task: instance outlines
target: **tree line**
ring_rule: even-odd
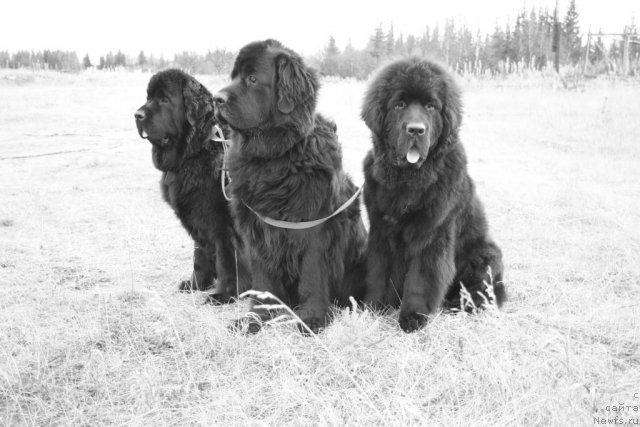
[[[7,68],[16,69],[21,68],[44,69],[49,69],[63,71],[77,71],[82,68],[76,52],[56,50],[32,51],[22,50],[12,53],[5,51],[0,51],[0,68]]]
[[[127,56],[122,51],[110,52],[100,57],[94,64],[86,53],[81,62],[75,52],[63,51],[59,50],[31,51],[23,50],[12,53],[5,51],[0,51],[0,68],[19,69],[19,68],[46,69],[64,71],[79,71],[83,69],[94,68],[99,70],[112,71],[118,69],[140,69],[153,72],[170,67],[177,67],[194,74],[226,74],[230,73],[235,57],[233,52],[219,50],[209,51],[205,54],[199,54],[192,52],[184,52],[177,54],[171,59],[166,59],[162,56],[156,57],[152,55],[147,56],[142,50],[136,57]]]
[[[362,50],[355,49],[350,43],[341,51],[336,45],[335,39],[331,37],[323,52],[315,60],[322,74],[332,76],[365,78],[382,62],[392,58],[408,55],[427,56],[443,61],[460,74],[489,75],[516,73],[526,70],[544,70],[553,64],[556,50],[559,50],[559,65],[574,67],[584,63],[586,54],[588,67],[592,73],[610,72],[620,68],[624,47],[623,39],[614,38],[607,46],[601,37],[597,37],[587,53],[579,23],[579,14],[574,0],[572,0],[565,14],[556,20],[554,13],[546,9],[520,10],[514,23],[496,27],[490,35],[474,32],[466,26],[458,26],[453,19],[446,20],[443,27],[426,27],[422,35],[396,35],[392,25],[385,31],[379,25],[370,37],[367,47]],[[630,25],[625,26],[622,33],[627,34],[630,40],[628,47],[632,73],[640,74],[640,39],[636,25],[632,18]]]
[[[623,33],[628,35],[629,42],[625,45],[620,38],[608,39],[595,33],[587,49],[581,28],[575,0],[571,0],[565,13],[556,20],[554,13],[546,9],[523,9],[518,13],[514,23],[496,27],[491,34],[484,34],[456,24],[455,19],[447,19],[443,26],[426,27],[421,35],[396,34],[393,24],[384,30],[381,25],[375,28],[366,47],[358,49],[349,43],[341,50],[332,36],[322,51],[306,59],[319,70],[322,75],[365,79],[383,62],[391,58],[408,55],[427,56],[439,59],[461,74],[496,75],[522,72],[526,70],[543,70],[550,67],[558,49],[561,66],[587,65],[591,74],[615,72],[620,68],[625,48],[629,50],[630,73],[640,74],[640,38],[634,21],[624,27]],[[106,53],[93,64],[87,53],[80,62],[76,53],[58,50],[6,52],[0,50],[0,68],[28,68],[73,71],[90,68],[101,70],[140,69],[153,72],[169,67],[177,67],[194,74],[230,74],[236,53],[218,49],[203,54],[192,52],[182,52],[168,58],[146,55],[143,50],[136,56],[127,56],[120,51]]]

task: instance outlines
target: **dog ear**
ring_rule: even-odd
[[[185,113],[187,120],[192,127],[207,114],[213,112],[213,105],[212,98],[207,89],[194,79],[188,78],[183,86],[183,100],[185,109]]]
[[[442,71],[442,83],[440,91],[440,98],[443,103],[441,114],[443,121],[443,126],[439,141],[445,143],[450,142],[454,142],[457,137],[458,131],[461,124],[463,111],[460,90],[452,77],[444,71]]]
[[[449,137],[457,135],[461,123],[462,111],[462,106],[459,91],[453,82],[445,84],[446,92],[442,109],[441,114],[443,121],[443,127],[440,138],[441,142],[453,142],[453,140]]]
[[[369,85],[370,87],[365,96],[361,112],[361,116],[365,123],[375,135],[381,135],[386,114],[385,105],[386,103],[384,90],[385,84],[377,79]]]
[[[285,114],[289,114],[294,110],[296,106],[304,103],[310,98],[315,99],[318,83],[317,78],[312,70],[306,67],[300,58],[296,55],[292,55],[288,53],[282,53],[276,58],[277,80],[277,106],[279,111]]]

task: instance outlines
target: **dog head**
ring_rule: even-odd
[[[182,71],[174,68],[156,73],[149,81],[147,91],[147,101],[134,113],[137,130],[140,136],[148,140],[153,146],[153,160],[157,167],[162,170],[172,167],[183,156],[199,150],[206,134],[210,133],[210,128],[213,124],[213,99],[209,91],[195,79]]]
[[[394,62],[381,69],[371,83],[364,99],[361,116],[374,135],[375,150],[384,154],[393,165],[404,167],[420,167],[438,148],[456,140],[461,120],[462,109],[459,90],[450,74],[438,63],[422,59],[413,58]]]
[[[281,127],[292,128],[302,134],[306,134],[312,126],[319,85],[315,72],[306,66],[300,56],[277,41],[271,40],[252,42],[241,49],[236,59],[231,75],[232,83],[218,92],[214,97],[216,108],[216,116],[219,121],[228,123],[232,130],[242,133],[247,133],[257,130],[264,130]]]

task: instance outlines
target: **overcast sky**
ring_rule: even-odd
[[[207,1],[175,0],[170,2],[139,0],[104,0],[97,2],[89,0],[6,0],[0,7],[0,50],[32,49],[36,50],[51,49],[74,50],[81,56],[88,52],[94,60],[110,51],[120,50],[129,55],[136,55],[139,51],[172,57],[174,53],[186,50],[200,52],[222,48],[234,51],[253,40],[275,38],[303,54],[312,54],[322,49],[332,34],[341,49],[350,41],[357,48],[363,48],[375,27],[381,24],[386,32],[392,22],[396,33],[421,35],[428,24],[432,27],[450,17],[470,28],[489,32],[498,24],[513,23],[519,10],[543,7],[553,10],[556,0],[425,0],[419,1],[397,0],[379,0],[359,1],[337,0],[298,1],[290,0],[211,0]],[[587,33],[589,26],[593,31],[620,32],[633,18],[640,19],[640,0],[577,0],[581,31]],[[566,11],[570,0],[559,0],[561,17]]]

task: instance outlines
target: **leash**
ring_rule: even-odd
[[[279,228],[299,230],[313,228],[325,222],[345,210],[356,200],[363,190],[364,183],[351,197],[330,215],[320,219],[309,221],[297,222],[293,222],[273,219],[260,214],[243,201],[241,202],[262,221],[269,225]],[[229,141],[225,139],[222,131],[218,125],[214,125],[212,132],[212,139],[213,141],[222,143],[224,151],[223,164],[221,171],[221,185],[223,195],[227,201],[233,200],[226,194],[225,181],[230,179],[226,165],[229,147]]]
[[[226,194],[225,182],[230,180],[229,174],[226,165],[229,146],[229,141],[225,139],[224,135],[220,127],[217,124],[212,127],[212,140],[216,142],[220,142],[222,144],[224,152],[223,159],[223,164],[221,170],[221,187],[223,195],[226,200],[230,202],[231,198]]]
[[[263,216],[253,209],[242,200],[243,204],[257,216],[262,221],[272,226],[280,228],[300,230],[312,228],[321,224],[340,213],[350,206],[359,196],[364,186],[362,186],[354,193],[355,194],[329,216],[317,220],[298,222],[292,222],[273,219],[269,217]]]

